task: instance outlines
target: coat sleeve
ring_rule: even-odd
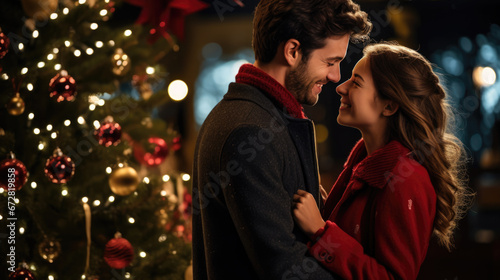
[[[373,233],[375,237],[374,258],[366,254],[361,244],[332,221],[327,221],[326,225],[313,236],[313,241],[308,244],[310,253],[327,268],[341,277],[347,279],[416,279],[420,267],[425,257],[432,231],[436,205],[435,193],[426,172],[417,171],[405,178],[398,175],[394,176],[392,181],[383,189],[376,203],[375,225]]]
[[[235,227],[249,259],[261,279],[334,279],[333,273],[318,264],[312,256],[308,256],[307,245],[297,241],[294,232],[294,221],[292,215],[292,199],[286,190],[282,180],[283,158],[280,137],[271,130],[254,126],[245,126],[237,129],[231,133],[224,146],[221,158],[221,166],[233,166],[229,182],[223,190],[225,202]]]

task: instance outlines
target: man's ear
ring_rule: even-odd
[[[300,47],[300,43],[298,40],[294,39],[290,39],[284,43],[284,55],[285,59],[289,65],[289,66],[293,66],[302,59],[302,55]]]
[[[396,113],[399,108],[399,104],[398,104],[393,101],[389,100],[390,101],[387,101],[383,111],[382,114],[387,117],[391,116]]]

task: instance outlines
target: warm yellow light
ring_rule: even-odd
[[[186,83],[184,81],[180,80],[174,80],[169,84],[168,89],[168,93],[170,97],[171,98],[176,101],[180,101],[184,99],[187,95],[188,91],[188,87]]]

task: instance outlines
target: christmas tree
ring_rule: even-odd
[[[187,85],[179,80],[172,80],[169,71],[172,59],[181,46],[184,16],[205,8],[208,4],[195,0],[146,1],[138,0],[119,1],[101,0],[24,0],[20,1],[3,1],[0,5],[0,147],[0,240],[3,256],[7,256],[7,261],[0,264],[2,279],[128,279],[188,279],[191,256],[190,233],[190,177],[175,165],[181,144],[179,121],[162,119],[162,107],[183,99],[187,92]],[[137,17],[119,12],[134,5]]]

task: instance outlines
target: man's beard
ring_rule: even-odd
[[[311,106],[316,104],[317,100],[308,100],[308,96],[311,90],[310,84],[308,84],[309,77],[307,71],[307,63],[301,60],[299,64],[295,70],[291,70],[285,77],[285,86],[297,100],[301,104],[307,105],[311,105]]]

